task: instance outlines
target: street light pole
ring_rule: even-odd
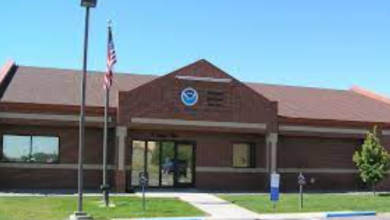
[[[83,69],[81,87],[81,98],[80,111],[79,134],[79,144],[78,167],[78,200],[77,211],[69,218],[72,220],[92,220],[93,218],[83,211],[83,193],[84,187],[83,189],[84,165],[84,159],[85,137],[85,114],[86,92],[86,88],[88,56],[88,49],[89,27],[89,22],[90,8],[95,8],[98,0],[82,0],[80,5],[86,8],[85,21],[84,43],[83,58]]]
[[[78,212],[83,212],[83,187],[84,159],[85,137],[85,113],[86,91],[87,69],[88,46],[89,24],[89,16],[90,8],[86,6],[85,27],[84,41],[83,64],[83,68],[81,88],[81,98],[79,130],[79,147],[78,170]]]

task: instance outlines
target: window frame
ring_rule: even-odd
[[[256,144],[255,144],[251,142],[233,142],[231,145],[231,167],[237,169],[248,169],[255,168],[256,166]],[[244,144],[248,146],[249,146],[248,157],[249,161],[248,166],[235,166],[234,163],[234,145]]]
[[[0,140],[0,145],[1,143],[0,150],[0,163],[28,164],[60,164],[61,160],[61,139],[59,135],[38,134],[35,133],[5,133],[1,135]],[[57,160],[51,163],[44,162],[40,161],[35,162],[21,161],[15,161],[5,160],[4,157],[4,137],[7,136],[12,136],[29,137],[30,141],[30,147],[33,147],[33,137],[40,137],[57,138],[58,140],[58,151]]]

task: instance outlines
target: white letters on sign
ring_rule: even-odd
[[[271,188],[279,188],[280,182],[280,174],[276,173],[272,173],[271,176]]]

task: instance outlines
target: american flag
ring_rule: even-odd
[[[108,32],[108,39],[107,58],[107,71],[105,75],[104,82],[104,88],[108,90],[111,87],[113,78],[113,69],[114,65],[117,61],[115,49],[113,40],[111,27],[110,25]]]

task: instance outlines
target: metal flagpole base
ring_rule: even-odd
[[[93,220],[93,217],[84,212],[75,212],[74,214],[70,216],[69,220]]]

